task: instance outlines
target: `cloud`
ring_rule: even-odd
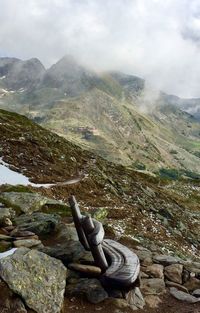
[[[115,69],[143,77],[155,88],[161,89],[169,93],[187,97],[200,97],[199,83],[200,79],[200,5],[198,0],[77,0],[1,0],[0,21],[0,56],[13,56],[25,59],[37,56],[47,67],[54,63],[65,54],[71,54],[81,62],[97,70],[106,70]]]

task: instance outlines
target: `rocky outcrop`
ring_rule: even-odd
[[[29,231],[33,232],[38,235],[42,235],[47,234],[53,231],[56,227],[60,220],[60,216],[56,214],[48,214],[39,212],[35,212],[31,214],[24,214],[16,218],[15,219],[14,221],[20,231]]]
[[[43,206],[50,207],[54,207],[54,211],[58,208],[62,208],[66,210],[66,212],[69,211],[68,205],[64,204],[63,202],[50,199],[41,195],[37,193],[19,192],[4,192],[0,194],[1,201],[3,201],[11,206],[17,207],[21,212],[26,213],[30,213],[41,210]]]
[[[8,285],[13,292],[20,295],[25,302],[27,306],[31,308],[38,313],[59,313],[61,310],[63,301],[66,282],[67,270],[60,261],[50,257],[43,253],[25,248],[18,248],[14,254],[0,260],[0,276]]]

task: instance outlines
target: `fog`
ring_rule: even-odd
[[[46,67],[48,67],[66,54],[74,56],[78,61],[98,71],[111,70],[118,70],[145,78],[150,86],[155,89],[159,89],[171,94],[175,94],[182,97],[200,97],[199,83],[200,79],[200,2],[195,0],[73,0],[0,0],[0,56],[18,57],[24,59],[35,57],[39,58]]]

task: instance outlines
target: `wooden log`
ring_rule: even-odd
[[[70,206],[72,213],[73,218],[75,226],[78,236],[79,240],[84,247],[87,251],[90,251],[90,247],[87,240],[86,236],[82,227],[82,219],[83,217],[81,213],[77,202],[74,196],[71,196],[69,199]]]
[[[95,265],[101,268],[102,272],[106,272],[104,271],[108,268],[108,264],[103,250],[101,244],[102,241],[104,236],[104,230],[103,233],[103,237],[101,233],[99,237],[99,231],[102,230],[99,226],[100,223],[92,219],[91,216],[86,216],[82,221],[82,226],[84,231],[86,235],[87,240],[89,244],[91,252],[93,256],[95,263]],[[94,227],[98,225],[98,229],[97,229]]]

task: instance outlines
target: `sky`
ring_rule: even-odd
[[[111,70],[118,70],[145,78],[150,87],[183,97],[200,97],[200,0],[194,0],[27,0],[0,0],[0,56],[17,57],[23,59],[38,57],[47,68],[65,55],[72,55],[80,62],[98,71]]]

